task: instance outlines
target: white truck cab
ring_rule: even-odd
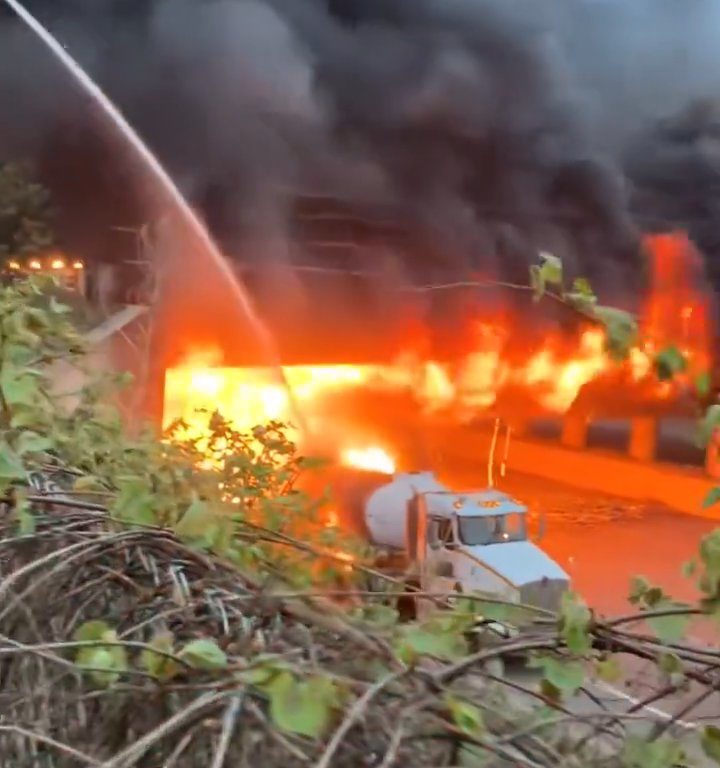
[[[560,566],[535,544],[528,540],[527,525],[527,508],[503,492],[492,489],[463,494],[437,491],[419,494],[416,501],[419,515],[427,517],[424,562],[420,563],[421,579],[429,591],[453,591],[493,594],[500,599],[534,605],[552,610],[557,608],[562,595],[569,587],[569,577]]]
[[[365,521],[371,540],[375,543],[404,553],[415,581],[422,591],[482,593],[502,599],[554,610],[558,608],[562,595],[569,587],[570,579],[563,569],[539,547],[528,539],[526,507],[502,491],[491,489],[462,493],[451,491],[439,483],[431,472],[399,474],[376,490],[365,501]]]

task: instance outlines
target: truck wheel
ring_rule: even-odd
[[[420,589],[420,584],[413,582],[408,582],[405,586],[405,594],[398,598],[396,606],[400,621],[414,621],[417,617],[417,606],[416,599],[412,594]]]

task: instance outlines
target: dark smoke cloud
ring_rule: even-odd
[[[720,95],[720,6],[715,0],[554,0],[157,0],[151,2],[34,0],[28,3],[110,93],[207,216],[225,245],[243,257],[309,260],[309,253],[298,253],[293,214],[295,193],[348,200],[361,217],[379,208],[411,230],[425,249],[405,257],[405,268],[426,275],[452,267],[478,267],[511,276],[522,271],[539,248],[553,250],[605,286],[629,285],[638,274],[637,233],[643,229],[686,224],[710,257],[720,254],[720,241],[710,223],[718,205],[719,156],[713,109],[687,114],[682,130],[671,119],[691,102]],[[67,237],[85,242],[89,214],[98,228],[143,219],[132,183],[90,117],[89,108],[27,34],[3,14],[0,24],[0,153],[25,152],[36,156],[67,208],[82,212],[66,226]],[[362,250],[365,267],[381,255]],[[111,236],[101,246],[112,255]]]

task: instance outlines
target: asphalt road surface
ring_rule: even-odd
[[[527,505],[535,522],[543,512],[546,522],[545,535],[539,545],[571,575],[573,586],[599,614],[610,616],[633,611],[627,599],[632,576],[642,575],[679,600],[690,601],[698,595],[694,584],[681,574],[682,564],[695,554],[701,537],[717,526],[713,521],[681,514],[656,504],[637,503],[598,494],[589,494],[539,478],[510,473],[495,484]],[[613,712],[624,712],[662,686],[653,663],[627,657],[622,659],[623,677],[612,685],[595,686],[591,693]],[[644,714],[653,719],[666,719],[682,711],[681,723],[672,730],[680,739],[694,728],[711,723],[720,726],[720,694],[714,694],[692,709],[684,711],[699,691],[695,687],[686,693],[660,700],[644,710]],[[485,467],[468,465],[449,468],[441,473],[442,480],[453,488],[467,490],[484,487]],[[693,641],[700,645],[720,646],[720,632],[717,626],[706,623],[693,625],[690,631]],[[578,696],[571,705],[574,712],[598,713],[602,708],[586,696]],[[537,681],[534,672],[520,671],[517,678],[531,684]],[[693,765],[706,765],[700,756],[694,757]],[[636,730],[650,727],[639,721]]]

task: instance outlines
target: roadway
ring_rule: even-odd
[[[510,474],[496,485],[527,505],[535,525],[542,512],[546,521],[546,533],[539,545],[570,573],[574,588],[598,614],[607,616],[627,613],[633,610],[627,599],[632,576],[642,575],[679,600],[690,601],[698,595],[694,584],[681,574],[682,564],[695,554],[701,537],[715,528],[714,521],[676,513],[662,505],[637,503],[599,494],[589,494],[537,477]],[[612,685],[598,684],[592,686],[592,694],[614,713],[622,713],[662,686],[654,664],[627,657],[622,659],[623,677]],[[720,724],[720,694],[714,694],[682,715],[682,723],[673,730],[680,739],[699,724]],[[451,487],[468,490],[484,486],[485,466],[467,463],[442,470],[440,476]],[[699,691],[694,685],[689,691],[657,702],[643,711],[649,719],[666,719],[685,709]],[[720,638],[717,627],[706,624],[691,628],[692,639],[700,645],[717,645]],[[580,713],[598,713],[602,707],[587,696],[581,694],[570,703],[573,711]],[[514,674],[518,681],[534,685],[538,680],[533,672],[521,671]],[[700,756],[693,755],[693,765],[707,765]],[[633,727],[636,731],[647,726],[639,723]]]

